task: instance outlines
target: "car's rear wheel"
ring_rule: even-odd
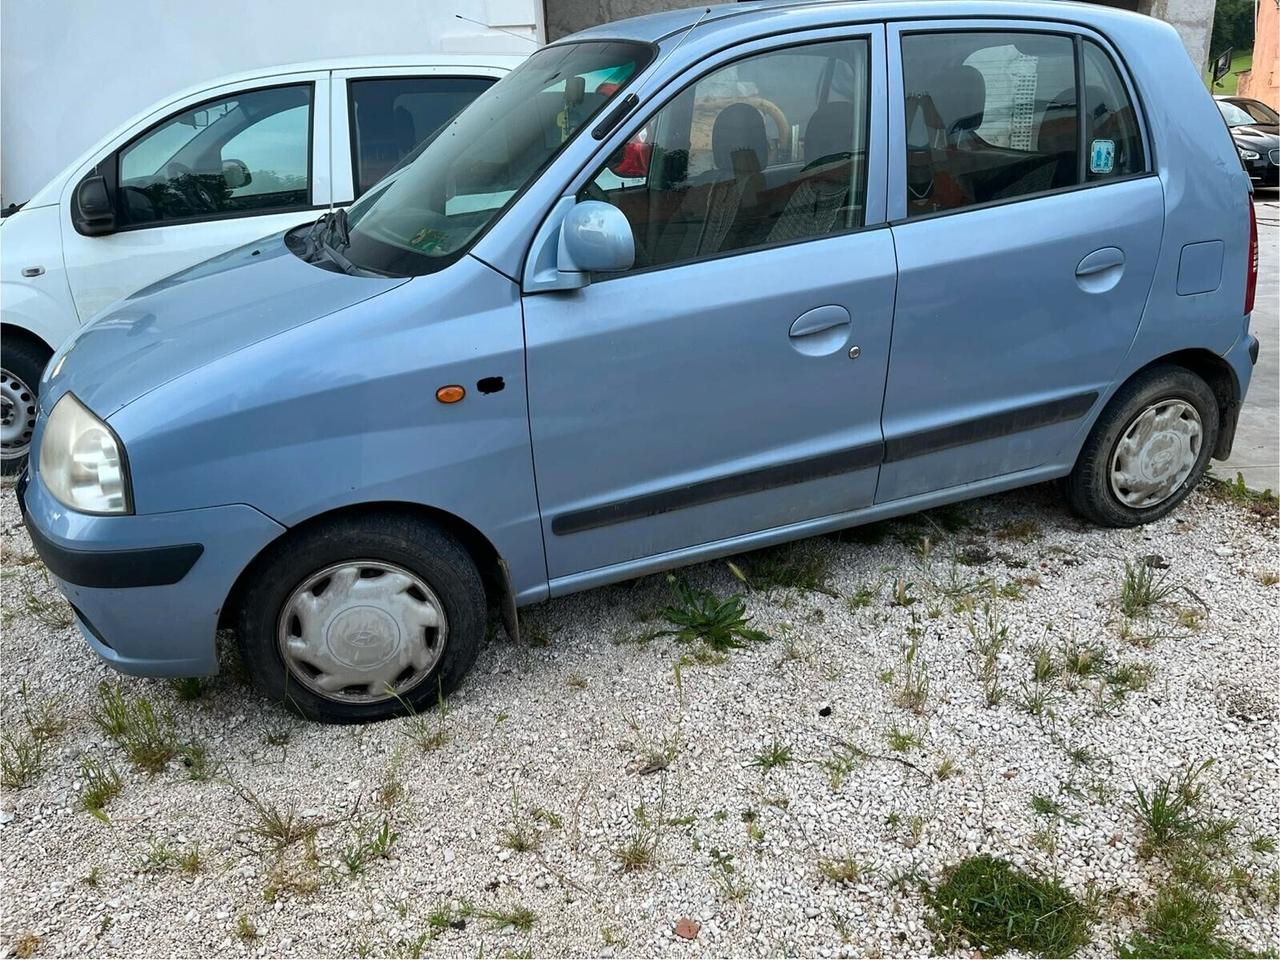
[[[1065,485],[1068,501],[1078,514],[1101,525],[1121,527],[1147,523],[1165,516],[1187,496],[1204,474],[1217,439],[1219,412],[1216,396],[1204,380],[1184,367],[1157,366],[1139,374],[1118,391],[1096,422]]]
[[[19,473],[27,461],[37,413],[37,391],[39,380],[51,354],[47,347],[23,337],[10,336],[3,345],[3,358],[0,362],[0,470],[5,476]]]
[[[363,722],[429,709],[458,686],[477,656],[485,634],[486,610],[483,584],[471,556],[455,539],[435,525],[408,515],[341,516],[285,537],[256,563],[239,609],[238,630],[241,651],[251,676],[261,692],[307,717],[328,722]]]

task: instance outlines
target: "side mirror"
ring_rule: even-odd
[[[561,226],[557,255],[557,268],[560,273],[580,274],[598,272],[621,272],[632,268],[635,258],[634,238],[629,222],[621,211],[608,203],[587,200],[575,203],[565,216]]]
[[[98,236],[113,233],[116,228],[115,212],[104,177],[100,175],[86,177],[76,188],[72,198],[72,219],[77,232],[87,236]]]
[[[234,190],[249,185],[252,181],[251,171],[243,161],[236,159],[224,159],[222,163],[222,173],[227,187]]]

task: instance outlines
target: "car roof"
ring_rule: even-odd
[[[1063,21],[1089,22],[1117,14],[1140,20],[1150,19],[1114,8],[1069,0],[753,0],[746,2],[705,5],[646,15],[604,24],[581,31],[557,42],[591,39],[621,39],[655,43],[686,30],[703,18],[699,30],[736,27],[752,15],[792,9],[817,14],[824,13],[832,23],[841,23],[938,17],[1021,16]]]
[[[208,79],[192,88],[196,90],[260,78],[296,73],[401,67],[419,67],[494,68],[510,70],[527,58],[519,55],[478,53],[472,54],[445,54],[422,53],[418,54],[378,55],[320,59],[267,66]]]

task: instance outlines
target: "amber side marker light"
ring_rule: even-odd
[[[462,386],[456,385],[447,385],[439,388],[436,392],[436,399],[440,402],[446,404],[452,404],[461,401],[465,395],[465,390]]]

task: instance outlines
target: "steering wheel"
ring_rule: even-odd
[[[173,161],[166,165],[165,172],[166,179],[175,185],[193,207],[197,209],[202,207],[207,212],[217,212],[219,208],[216,200],[192,168],[180,162]]]

